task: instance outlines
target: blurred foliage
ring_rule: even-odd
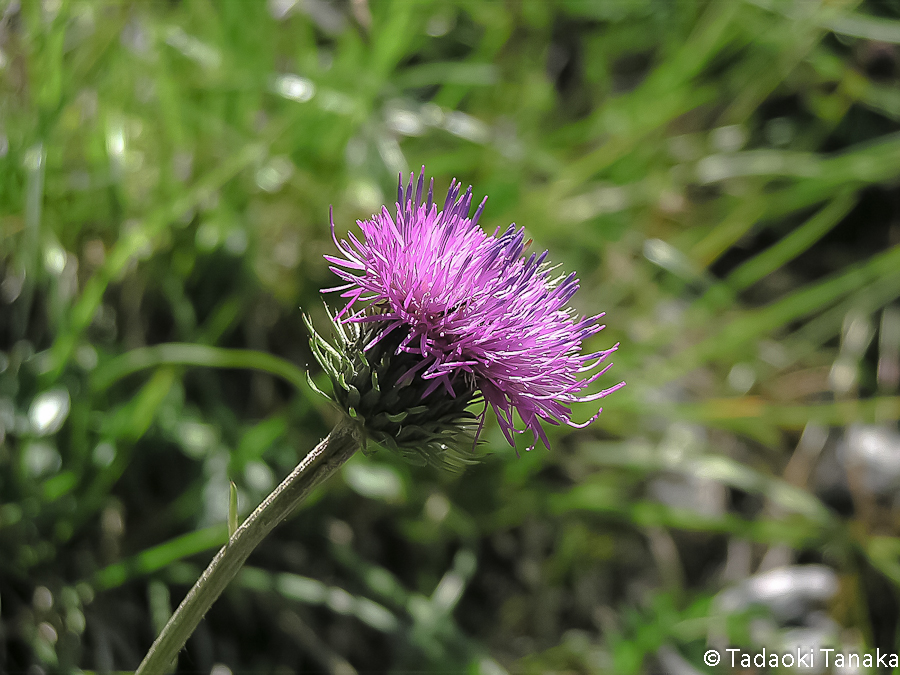
[[[460,475],[408,465],[387,451],[357,457],[259,550],[186,647],[180,672],[461,672],[698,673],[707,646],[782,649],[795,645],[898,651],[900,568],[900,229],[900,4],[892,1],[519,0],[515,2],[371,0],[109,2],[5,0],[0,15],[0,672],[106,672],[133,669],[170,613],[226,536],[232,480],[240,514],[247,514],[328,429],[335,415],[307,386],[303,371],[311,361],[300,308],[326,321],[319,289],[334,283],[321,254],[331,251],[329,205],[340,234],[393,198],[396,176],[425,165],[439,188],[455,176],[491,197],[481,223],[489,230],[515,220],[583,283],[574,301],[585,314],[606,310],[609,326],[588,349],[622,343],[609,381],[627,380],[595,425],[576,433],[553,429],[553,450],[515,454],[491,422],[483,433],[485,461]]]

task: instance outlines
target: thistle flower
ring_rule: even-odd
[[[502,432],[513,447],[515,433],[532,432],[531,450],[539,440],[550,447],[542,424],[564,424],[581,429],[597,418],[599,412],[583,423],[572,421],[572,404],[599,400],[624,385],[624,381],[596,393],[582,393],[612,365],[599,368],[617,347],[582,355],[582,343],[605,327],[600,322],[603,314],[579,318],[567,304],[580,285],[574,274],[554,277],[545,252],[525,257],[525,230],[514,225],[488,236],[478,225],[486,197],[470,219],[472,187],[460,197],[461,185],[452,180],[442,211],[433,201],[433,179],[423,201],[424,167],[415,184],[412,174],[405,190],[400,179],[395,219],[385,206],[369,220],[357,221],[364,238],[349,233],[346,240],[337,240],[331,218],[332,236],[341,256],[324,256],[345,284],[322,292],[340,292],[347,303],[334,320],[339,329],[338,351],[313,338],[313,345],[335,384],[336,396],[357,415],[362,404],[377,435],[389,437],[388,444],[411,448],[402,436],[410,433],[410,408],[435,427],[418,439],[433,437],[438,428],[451,442],[433,441],[444,449],[455,446],[457,426],[475,417],[465,409],[480,399],[484,404],[476,439],[489,406],[495,411]],[[407,387],[419,400],[405,402],[406,410],[382,399],[392,388]],[[391,380],[372,387],[365,381],[376,373]],[[444,403],[439,412],[429,413],[439,400]],[[516,411],[525,428],[515,428]]]

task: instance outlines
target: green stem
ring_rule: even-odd
[[[235,532],[227,544],[221,549],[193,587],[160,633],[137,670],[136,675],[162,674],[171,671],[178,653],[208,610],[237,573],[250,554],[274,527],[292,513],[311,491],[344,464],[362,445],[364,439],[361,426],[344,416],[332,431],[259,506]]]

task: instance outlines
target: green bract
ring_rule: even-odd
[[[333,335],[337,344],[332,345],[315,330],[309,316],[303,316],[311,336],[310,343],[314,355],[332,382],[333,395],[329,396],[309,380],[315,390],[335,403],[344,412],[363,426],[369,439],[400,454],[410,462],[422,465],[427,463],[445,468],[460,469],[477,461],[478,457],[474,452],[474,431],[478,418],[468,407],[483,400],[472,384],[464,391],[457,389],[452,397],[441,387],[425,395],[425,390],[429,383],[414,375],[422,357],[405,352],[395,353],[404,336],[397,330],[385,336],[373,345],[369,345],[379,331],[379,323],[342,323],[330,315]]]

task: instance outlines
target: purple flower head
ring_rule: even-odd
[[[423,397],[441,388],[452,398],[461,390],[479,390],[486,404],[494,409],[505,437],[514,446],[514,433],[532,432],[531,450],[539,439],[549,448],[542,422],[583,428],[599,415],[579,424],[571,420],[572,403],[596,401],[624,385],[624,381],[602,391],[587,394],[582,392],[613,364],[599,367],[618,347],[582,355],[582,342],[602,330],[601,315],[580,317],[566,304],[580,286],[574,274],[555,277],[544,253],[527,255],[524,229],[511,226],[488,235],[477,224],[486,202],[486,197],[470,219],[472,187],[460,196],[461,185],[452,180],[442,211],[433,201],[433,179],[423,201],[424,167],[415,185],[412,174],[405,192],[401,178],[395,219],[385,206],[369,220],[356,221],[364,236],[361,240],[351,232],[340,242],[331,232],[341,256],[325,256],[332,269],[346,284],[325,291],[339,291],[348,302],[337,318],[344,323],[375,323],[381,328],[363,349],[367,351],[392,333],[396,353],[416,355],[417,363],[406,375],[427,381]],[[514,410],[524,423],[525,429],[515,428]]]

